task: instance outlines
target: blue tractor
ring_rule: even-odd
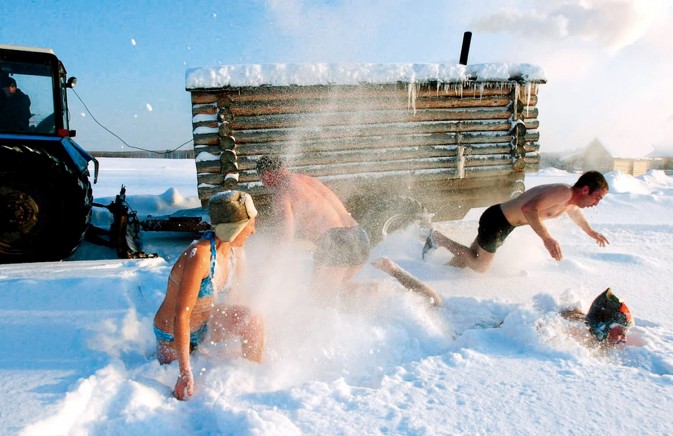
[[[61,260],[72,254],[82,241],[90,224],[93,201],[88,163],[94,162],[94,184],[98,173],[98,161],[71,139],[76,133],[69,128],[69,115],[66,90],[75,86],[76,78],[67,78],[65,68],[52,50],[0,44],[0,263],[7,263]]]

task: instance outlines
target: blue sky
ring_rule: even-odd
[[[538,64],[546,70],[548,83],[540,88],[541,151],[575,150],[597,137],[616,155],[640,155],[673,142],[673,83],[671,28],[671,5],[665,0],[490,0],[476,1],[436,0],[302,1],[298,0],[90,1],[27,0],[2,3],[0,18],[0,43],[52,48],[65,64],[69,74],[78,77],[77,91],[98,121],[133,145],[156,150],[170,149],[192,138],[189,94],[185,90],[185,71],[189,68],[248,63],[329,62],[417,63],[432,62],[457,63],[464,30],[473,31],[469,63],[505,62]],[[94,123],[75,96],[71,95],[72,127],[78,131],[76,140],[88,150],[125,150],[121,142]]]

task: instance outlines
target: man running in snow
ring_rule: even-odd
[[[438,231],[431,230],[422,252],[423,259],[430,249],[441,247],[448,249],[454,256],[450,261],[450,265],[463,268],[468,267],[478,272],[485,272],[491,265],[496,251],[513,229],[528,224],[542,240],[546,249],[555,260],[562,260],[562,252],[559,244],[550,234],[543,221],[566,213],[581,229],[602,247],[609,243],[606,237],[592,229],[581,211],[582,208],[592,207],[598,204],[608,192],[608,184],[602,174],[596,171],[589,171],[581,175],[573,186],[562,184],[541,185],[526,191],[518,197],[503,203],[494,205],[485,210],[479,221],[478,235],[470,247],[465,246],[450,239]]]

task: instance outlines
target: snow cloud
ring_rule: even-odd
[[[351,60],[368,47],[362,45],[362,41],[374,40],[381,29],[382,16],[386,15],[394,6],[383,0],[373,0],[366,2],[307,2],[300,0],[268,0],[267,5],[267,11],[274,25],[286,36],[294,40],[300,47],[301,55],[305,58],[323,61],[331,59],[338,59],[342,61]]]
[[[652,23],[657,10],[664,4],[658,0],[645,2],[637,0],[575,0],[561,3],[553,2],[537,3],[541,7],[526,11],[506,10],[479,18],[474,21],[474,30],[498,33],[514,33],[532,35],[547,39],[566,38],[576,38],[586,41],[594,41],[612,53],[634,43],[644,35]]]

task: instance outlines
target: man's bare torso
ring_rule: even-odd
[[[505,216],[511,225],[518,226],[529,224],[523,210],[526,204],[534,205],[537,209],[541,219],[544,220],[557,217],[574,206],[569,203],[572,197],[572,188],[564,184],[550,184],[538,186],[526,191],[518,197],[501,204],[501,207]]]
[[[278,209],[283,209],[283,203],[288,202],[293,214],[296,231],[306,238],[315,242],[329,229],[337,227],[350,227],[358,225],[334,193],[317,180],[303,175],[292,174],[286,187],[275,195],[274,200]]]

